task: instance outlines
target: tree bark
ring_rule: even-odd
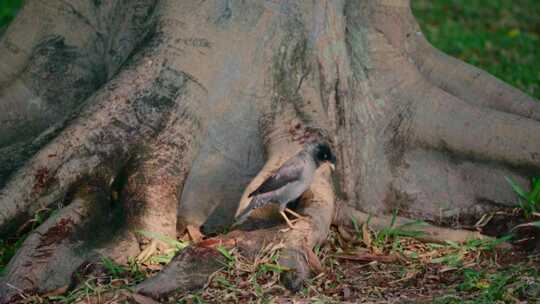
[[[362,220],[367,213],[384,217],[398,209],[401,216],[454,226],[475,222],[487,211],[515,205],[515,197],[504,177],[511,177],[523,184],[540,169],[540,103],[482,71],[442,54],[427,43],[412,15],[409,0],[223,1],[140,0],[136,1],[28,1],[0,42],[0,236],[11,235],[41,208],[57,208],[61,210],[29,236],[0,281],[0,304],[17,298],[17,290],[42,293],[68,284],[71,273],[86,261],[105,255],[121,261],[148,248],[148,242],[135,231],[147,230],[174,237],[190,224],[212,234],[223,230],[248,203],[247,194],[311,139],[330,142],[339,160],[335,173],[321,166],[310,189],[302,197],[299,209],[311,219],[297,223],[298,229],[280,233],[274,205],[256,210],[244,228],[217,238],[224,243],[254,252],[266,241],[284,242],[282,263],[297,270],[285,280],[291,289],[297,289],[309,275],[304,253],[325,240],[331,224],[344,224],[350,212]],[[162,273],[137,287],[138,291],[156,298],[191,288],[200,288],[216,267],[219,256],[212,247],[196,245],[175,258]],[[474,234],[429,226],[429,240],[462,240]],[[102,227],[98,237],[87,232],[91,227]],[[191,282],[189,277],[195,270],[200,272]]]

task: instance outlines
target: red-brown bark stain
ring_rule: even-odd
[[[228,239],[224,240],[220,239],[206,239],[208,240],[203,240],[197,243],[197,247],[202,248],[214,248],[218,246],[222,246],[227,248],[236,246],[236,241],[232,239]]]
[[[192,247],[192,249],[189,253],[189,257],[188,260],[193,261],[205,261],[214,260],[222,257],[222,256],[220,252],[213,248],[203,247]]]
[[[288,130],[288,132],[292,137],[293,141],[297,142],[301,144],[306,144],[304,143],[309,142],[315,139],[315,135],[306,128],[300,123],[296,122],[295,124],[294,120]]]
[[[13,295],[9,300],[7,300],[6,304],[10,304],[21,303],[21,301],[25,300],[26,298],[22,296],[23,294],[26,295],[30,295],[37,294],[37,293],[36,289],[25,289],[27,290],[23,290],[20,294]]]
[[[36,172],[34,176],[35,180],[35,181],[34,185],[32,189],[34,193],[38,192],[43,189],[45,188],[52,183],[55,179],[51,174],[48,168],[44,167],[40,167]]]
[[[37,249],[50,246],[51,245],[59,243],[67,237],[68,237],[72,230],[74,224],[73,220],[69,219],[61,219],[57,224],[50,228],[41,236],[39,245],[36,247]]]
[[[33,265],[31,261],[27,261],[21,266],[26,267],[31,267]]]

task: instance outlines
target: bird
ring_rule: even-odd
[[[304,192],[308,190],[313,180],[316,171],[322,164],[327,162],[334,171],[335,168],[336,158],[328,144],[323,142],[312,142],[305,145],[302,150],[288,160],[259,186],[259,187],[247,196],[251,199],[249,205],[236,217],[235,226],[245,221],[251,213],[254,210],[270,203],[275,203],[279,204],[279,213],[285,220],[290,229],[294,229],[294,226],[285,213],[285,211],[298,218],[305,218],[288,208],[287,204],[299,198]]]

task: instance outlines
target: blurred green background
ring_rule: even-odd
[[[445,52],[483,69],[503,80],[540,99],[540,0],[412,0],[413,11],[428,39],[433,45]]]
[[[23,0],[0,0],[0,27],[2,27],[7,24],[15,17],[16,13],[22,4]]]
[[[414,13],[427,37],[434,45],[445,52],[481,68],[528,93],[540,100],[540,0],[411,0]],[[0,27],[12,20],[23,0],[0,0]]]

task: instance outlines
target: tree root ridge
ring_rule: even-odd
[[[61,199],[71,186],[79,181],[84,175],[100,175],[105,179],[112,179],[123,165],[140,142],[158,134],[165,126],[171,115],[177,110],[180,118],[189,113],[190,101],[199,91],[184,73],[173,70],[154,58],[154,62],[146,58],[139,58],[114,80],[98,93],[72,125],[65,129],[13,176],[0,193],[0,201],[4,208],[0,212],[0,233],[6,233],[5,226],[14,217],[29,217],[36,206],[47,207]],[[188,118],[187,123],[197,122]]]
[[[7,302],[21,292],[41,293],[68,285],[71,273],[87,258],[77,250],[78,244],[77,239],[80,235],[81,230],[88,222],[91,213],[88,207],[89,201],[98,198],[101,194],[90,189],[91,192],[81,191],[76,194],[72,203],[50,218],[28,237],[8,265],[6,274],[0,282],[0,303]]]
[[[424,223],[413,225],[409,225],[415,221],[404,217],[378,216],[374,216],[357,210],[349,206],[342,205],[334,220],[334,225],[343,225],[352,227],[355,220],[358,223],[369,223],[370,227],[376,231],[382,230],[386,228],[395,227],[401,227],[405,230],[417,232],[419,233],[413,237],[424,242],[437,243],[444,243],[447,241],[462,243],[468,240],[476,239],[491,240],[495,240],[476,231],[465,230],[444,228]]]
[[[213,248],[198,246],[191,246],[182,251],[178,256],[177,255],[166,268],[156,276],[145,281],[134,288],[135,292],[157,299],[163,298],[201,289],[205,286],[211,274],[217,271],[226,265],[226,260],[223,255]]]
[[[86,110],[73,126],[63,131],[64,136],[58,138],[36,156],[30,166],[22,169],[0,195],[0,200],[6,208],[1,214],[8,224],[19,213],[10,214],[9,204],[13,202],[22,211],[21,197],[28,197],[24,203],[48,207],[60,197],[68,206],[59,210],[59,215],[52,217],[28,238],[7,267],[8,274],[1,281],[0,304],[8,301],[21,292],[41,293],[69,285],[71,274],[84,262],[105,256],[124,264],[128,257],[137,255],[140,250],[135,231],[145,229],[176,238],[176,210],[179,197],[205,127],[199,118],[200,102],[204,93],[194,82],[169,68],[152,69],[150,64],[143,59],[141,65],[135,64],[133,68],[150,71],[149,80],[139,79],[135,81],[134,92],[121,92],[112,84],[112,93],[104,93],[101,100]],[[146,150],[135,146],[143,140],[155,136]],[[120,84],[131,79],[129,70],[119,77],[119,87],[124,90]],[[145,212],[138,212],[133,203],[139,201]],[[122,171],[127,171],[127,183],[120,181],[123,175]],[[26,182],[32,186],[17,192]],[[34,176],[25,174],[37,167]],[[32,198],[41,198],[43,201],[33,202]],[[31,209],[26,209],[27,215],[32,214]],[[139,157],[141,161],[130,163]],[[143,183],[132,183],[141,179]],[[33,271],[22,271],[29,267]]]

